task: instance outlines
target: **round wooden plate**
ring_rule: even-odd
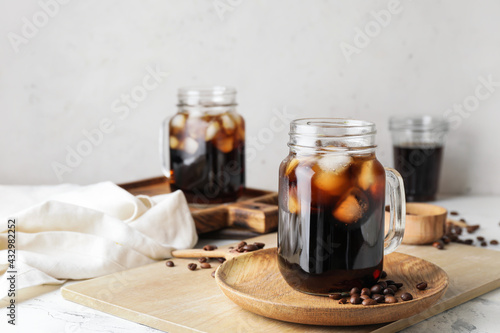
[[[444,293],[448,286],[448,276],[441,268],[429,262],[419,258],[397,252],[387,255],[384,259],[384,269],[388,275],[388,279],[405,284],[396,294],[399,303],[369,306],[346,304],[341,304],[327,297],[309,295],[296,291],[289,286],[282,277],[277,264],[277,248],[270,248],[232,258],[219,267],[216,273],[216,280],[223,293],[240,307],[257,314],[267,317],[284,321],[304,324],[341,326],[362,325],[390,322],[411,316],[420,312],[434,304]],[[403,302],[399,297],[404,292],[409,292],[414,296],[414,300]],[[428,289],[421,291],[415,288],[416,284],[424,281],[428,283]]]

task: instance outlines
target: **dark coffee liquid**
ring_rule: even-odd
[[[170,153],[171,165],[171,169],[175,178],[171,185],[172,191],[179,189],[183,191],[188,202],[198,204],[207,204],[233,201],[242,194],[245,181],[244,176],[244,148],[243,144],[227,153],[224,153],[219,150],[210,142],[204,142],[206,154],[201,152],[193,156],[182,150],[177,150],[171,149]]]
[[[381,273],[383,264],[385,177],[384,168],[375,160],[355,158],[353,162],[343,174],[341,180],[331,181],[327,185],[344,182],[337,196],[336,191],[327,192],[315,185],[314,179],[321,171],[317,167],[299,164],[297,168],[292,172],[280,177],[280,219],[278,235],[278,257],[279,267],[286,281],[297,290],[313,294],[326,294],[337,291],[347,291],[354,287],[362,287],[375,284]],[[358,183],[363,163],[371,163],[369,169],[372,179],[372,185],[363,190]],[[296,196],[300,206],[300,211],[289,204],[291,196]],[[356,210],[351,207],[363,207],[362,213],[355,218]]]
[[[439,177],[441,166],[443,148],[431,146],[418,146],[407,145],[403,146],[394,146],[394,159],[395,167],[401,175],[403,179],[405,188],[406,198],[407,202],[420,201],[432,201],[436,199],[436,194],[438,189]]]

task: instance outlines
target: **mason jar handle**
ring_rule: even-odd
[[[165,176],[170,179],[171,178],[170,161],[169,151],[170,147],[169,124],[169,122],[172,117],[166,117],[163,121],[160,127],[159,142],[159,152],[162,171]]]
[[[403,180],[399,172],[391,168],[385,168],[386,176],[386,183],[389,191],[390,209],[390,218],[389,229],[384,240],[384,256],[392,252],[400,245],[404,235],[406,211],[406,201]]]

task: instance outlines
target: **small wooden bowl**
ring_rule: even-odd
[[[402,243],[410,245],[420,245],[433,243],[443,237],[445,230],[447,211],[444,207],[425,203],[406,203],[406,219],[404,236]],[[388,230],[390,218],[390,213],[386,210],[385,215],[385,230]]]

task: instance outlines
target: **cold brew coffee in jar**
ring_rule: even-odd
[[[403,182],[396,170],[385,169],[377,159],[375,153],[375,125],[369,122],[344,119],[312,118],[294,120],[290,126],[289,156],[281,163],[279,174],[279,205],[278,260],[280,271],[289,285],[302,292],[318,295],[327,295],[332,292],[347,291],[354,287],[360,288],[375,284],[383,270],[383,255],[392,252],[401,242],[404,229],[405,206]],[[389,185],[391,204],[391,222],[386,237],[384,233],[385,183]]]
[[[236,112],[236,89],[229,87],[215,86],[213,87],[191,87],[179,89],[178,95],[179,101],[177,114],[165,120],[161,129],[160,140],[163,173],[170,179],[171,191],[182,190],[189,202],[202,205],[234,201],[241,195],[245,185],[245,125],[243,117]]]

